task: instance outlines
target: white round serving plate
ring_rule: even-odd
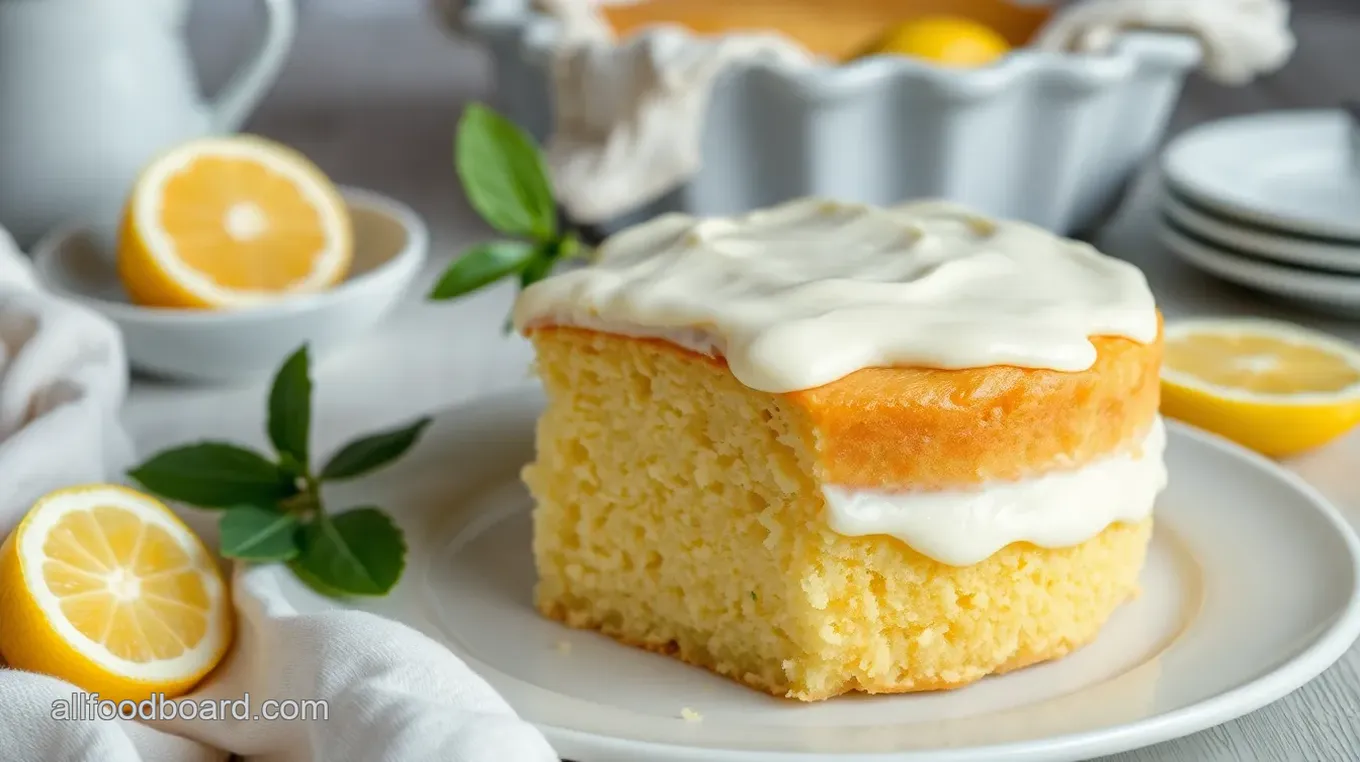
[[[1194,267],[1221,279],[1314,310],[1347,317],[1360,317],[1360,274],[1354,275],[1320,272],[1260,260],[1192,237],[1163,220],[1158,227],[1159,239],[1169,250]]]
[[[390,470],[336,492],[336,504],[376,503],[395,513],[411,545],[406,575],[387,598],[339,603],[314,594],[280,567],[275,577],[287,600],[304,612],[344,605],[359,607],[409,623],[445,644],[486,678],[522,716],[540,726],[561,757],[581,762],[972,762],[1077,760],[1132,749],[1205,729],[1266,705],[1304,684],[1339,658],[1360,633],[1360,544],[1335,510],[1302,480],[1263,458],[1217,438],[1172,423],[1168,450],[1171,484],[1157,506],[1157,526],[1143,578],[1144,594],[1118,611],[1095,643],[1068,657],[954,691],[896,696],[851,696],[810,704],[768,696],[670,658],[627,647],[592,632],[575,631],[538,616],[532,605],[530,498],[519,483],[518,471],[533,455],[533,423],[544,402],[537,388],[488,397],[440,415],[417,448]],[[700,713],[699,722],[682,719],[683,708]]]
[[[1343,111],[1309,111],[1267,113],[1225,119],[1190,129],[1172,141],[1163,153],[1161,165],[1165,179],[1176,191],[1221,214],[1294,233],[1360,242],[1360,165],[1352,151],[1350,125]]]
[[[1208,240],[1253,256],[1293,266],[1326,270],[1338,273],[1360,274],[1360,242],[1350,246],[1329,242],[1323,239],[1293,237],[1273,232],[1267,228],[1254,227],[1228,218],[1215,216],[1179,199],[1174,191],[1168,190],[1162,197],[1161,203],[1163,211],[1172,222],[1188,231]]]

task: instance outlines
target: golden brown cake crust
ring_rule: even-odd
[[[806,416],[817,437],[822,482],[850,487],[880,488],[902,485],[924,490],[957,487],[995,479],[1014,480],[1056,469],[1076,467],[1139,442],[1157,414],[1160,397],[1159,371],[1163,347],[1159,315],[1159,334],[1155,343],[1143,344],[1122,338],[1093,337],[1099,357],[1088,371],[1066,372],[1000,366],[952,371],[920,368],[867,368],[818,388],[779,395]],[[701,357],[667,342],[646,340],[658,349]],[[532,332],[591,332],[576,328],[541,327]],[[709,362],[724,367],[723,360],[704,357]]]
[[[1119,450],[1140,439],[1152,423],[1160,402],[1161,327],[1156,342],[1144,345],[1123,338],[1093,337],[1099,355],[1092,368],[1078,373],[1001,366],[953,371],[913,368],[862,370],[823,387],[789,394],[787,398],[809,416],[821,437],[819,448],[827,482],[857,488],[909,483],[915,489],[942,488],[996,479],[1011,480],[1063,467],[1074,467]]]

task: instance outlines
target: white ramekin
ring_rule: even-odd
[[[711,98],[702,141],[702,170],[682,187],[608,228],[673,209],[703,215],[734,213],[809,194],[884,205],[919,197],[938,197],[972,206],[988,214],[1028,221],[1065,234],[1085,233],[1114,209],[1136,168],[1159,141],[1188,72],[1202,55],[1194,38],[1162,33],[1126,34],[1108,55],[1067,55],[1022,48],[992,67],[968,70],[946,69],[901,57],[875,57],[840,66],[827,65],[795,70],[765,64],[740,67],[722,76]],[[495,64],[501,109],[542,141],[553,124],[547,67],[559,33],[556,20],[506,2],[469,2],[462,15],[462,29],[487,43]]]

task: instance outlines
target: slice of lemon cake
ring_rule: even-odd
[[[515,306],[515,325],[532,339],[548,403],[537,429],[537,459],[523,473],[533,496],[538,607],[546,616],[682,659],[777,695],[815,701],[851,691],[898,692],[944,689],[1063,655],[1093,639],[1114,609],[1137,592],[1157,494],[1165,485],[1164,430],[1158,416],[1161,321],[1144,278],[1135,267],[1026,224],[992,221],[952,205],[925,201],[887,209],[804,199],[735,218],[660,217],[609,239],[592,265],[527,287]]]

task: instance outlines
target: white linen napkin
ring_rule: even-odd
[[[815,58],[795,42],[776,34],[737,33],[710,37],[696,36],[677,27],[659,27],[616,42],[612,30],[596,10],[592,0],[538,0],[543,9],[559,21],[561,31],[551,68],[555,122],[545,152],[559,201],[574,219],[598,223],[663,195],[697,172],[701,161],[699,140],[714,82],[730,65],[768,62],[787,67],[811,66]]]
[[[239,701],[249,694],[251,714],[260,711],[265,700],[326,701],[326,720],[181,719],[151,723],[78,717],[81,694],[74,686],[49,677],[0,668],[0,759],[24,762],[220,762],[233,752],[252,762],[549,762],[558,760],[544,738],[460,660],[430,638],[400,624],[354,610],[301,615],[285,602],[266,569],[242,567],[234,575],[233,596],[238,615],[237,641],[226,662],[187,699]],[[95,313],[37,290],[26,260],[0,228],[0,479],[0,534],[8,534],[36,498],[53,489],[89,482],[119,481],[134,453],[117,417],[126,393],[128,373],[121,338],[114,326]],[[202,525],[204,515],[184,516],[189,523]]]
[[[1038,47],[1057,51],[1102,52],[1112,47],[1121,32],[1140,29],[1178,30],[1196,36],[1201,42],[1204,52],[1201,67],[1205,75],[1224,84],[1243,84],[1262,74],[1271,72],[1283,66],[1292,54],[1296,43],[1289,25],[1289,6],[1287,0],[1082,0],[1062,9],[1041,30],[1036,41]]]

